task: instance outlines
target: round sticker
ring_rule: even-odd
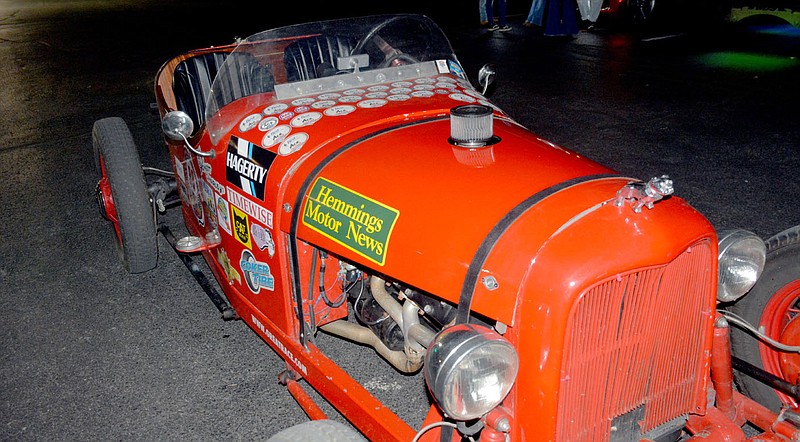
[[[339,98],[339,102],[348,103],[354,103],[359,101],[363,98],[362,97],[358,95],[349,95],[351,96],[346,96]]]
[[[269,131],[265,134],[262,140],[262,147],[270,147],[284,140],[291,131],[291,127],[287,125],[282,125],[276,127]]]
[[[280,113],[284,111],[290,107],[286,104],[282,103],[276,103],[265,108],[262,112],[265,115],[272,115]]]
[[[424,91],[415,91],[411,93],[411,96],[417,98],[427,98],[431,97],[435,95],[432,91],[422,90]]]
[[[335,105],[336,105],[336,101],[330,100],[325,100],[323,101],[318,101],[312,104],[311,107],[315,109],[322,109],[329,108]]]
[[[239,132],[246,132],[256,127],[261,119],[263,118],[261,114],[251,114],[242,120],[239,126]]]
[[[318,112],[310,112],[308,113],[300,114],[293,118],[290,123],[292,127],[302,127],[311,125],[317,122],[322,118],[322,114]]]
[[[365,108],[375,108],[383,106],[388,103],[386,102],[388,101],[381,99],[368,99],[370,100],[365,100],[358,103],[358,107]]]
[[[473,103],[477,101],[475,98],[465,94],[459,93],[454,93],[449,95],[450,98],[457,101],[461,101],[471,103]]]
[[[294,106],[301,106],[308,105],[314,102],[315,100],[314,98],[308,97],[303,97],[294,100],[290,103]]]
[[[265,132],[273,128],[278,125],[279,121],[277,117],[271,116],[262,120],[258,125],[258,130]]]
[[[309,137],[307,133],[299,132],[301,133],[296,133],[286,138],[280,145],[278,151],[279,155],[288,155],[300,150],[307,141]]]
[[[352,112],[356,109],[353,105],[338,105],[325,110],[324,113],[328,116],[343,116],[348,114]]]

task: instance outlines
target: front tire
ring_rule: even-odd
[[[366,442],[366,440],[358,433],[341,423],[330,420],[313,420],[305,423],[298,424],[281,431],[268,439],[267,442],[294,442],[298,441],[319,442]]]
[[[97,165],[102,177],[98,185],[98,195],[103,213],[113,224],[121,257],[127,271],[131,273],[143,273],[156,267],[158,257],[157,236],[154,212],[138,153],[130,131],[122,118],[112,117],[96,121],[93,128],[93,148]]]
[[[800,312],[800,226],[795,226],[776,235],[766,241],[767,255],[765,267],[761,277],[751,291],[731,307],[732,311],[757,328],[762,327],[768,336],[789,345],[799,345],[793,338],[788,342],[783,342],[781,338],[788,325]],[[732,350],[733,355],[792,383],[796,382],[795,375],[789,372],[788,365],[780,360],[787,355],[759,342],[756,338],[736,327],[731,327]],[[783,405],[797,406],[794,400],[757,381],[735,371],[735,378],[742,393],[774,411],[778,413]]]

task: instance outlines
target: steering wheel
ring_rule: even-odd
[[[384,68],[394,65],[416,64],[420,62],[417,59],[408,54],[400,52],[396,52],[385,59],[379,66],[379,68]]]
[[[388,25],[397,21],[408,19],[416,21],[428,25],[427,21],[422,20],[420,17],[410,15],[408,16],[397,16],[391,17],[376,25],[360,39],[351,52],[351,55],[355,55],[364,53],[364,48],[369,41],[376,37],[378,33]],[[397,51],[392,51],[394,52],[386,55],[387,59],[380,65],[383,67],[388,66],[396,60],[406,61],[412,63],[418,63],[418,60],[411,56]]]

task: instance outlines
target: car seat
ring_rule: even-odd
[[[337,74],[337,61],[339,57],[349,56],[355,44],[353,40],[345,37],[327,36],[316,36],[297,41],[287,46],[284,52],[284,61],[288,82],[309,80]]]
[[[195,124],[196,132],[204,122],[206,103],[211,92],[211,86],[220,69],[226,69],[232,71],[225,77],[231,80],[232,84],[221,85],[216,92],[218,102],[228,103],[242,97],[274,90],[274,78],[269,68],[256,62],[252,54],[239,52],[231,53],[219,52],[198,55],[182,61],[176,68],[174,72],[173,89],[175,95],[177,109],[186,112]],[[228,63],[223,63],[231,57]]]

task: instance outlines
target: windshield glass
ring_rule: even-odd
[[[438,26],[425,16],[415,15],[392,15],[344,19],[289,26],[259,33],[245,39],[229,54],[214,79],[206,108],[205,119],[212,143],[217,144],[220,138],[232,128],[241,116],[236,110],[225,110],[227,105],[238,100],[246,100],[245,106],[250,109],[279,100],[373,84],[436,75],[443,63],[451,69],[460,68],[448,41]]]

